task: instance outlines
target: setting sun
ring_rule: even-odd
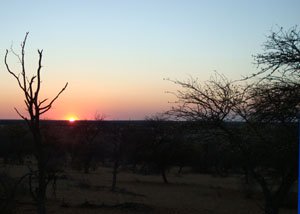
[[[71,117],[70,119],[69,117],[69,122],[75,122],[77,120],[73,117]]]
[[[77,116],[72,115],[65,118],[70,122],[71,123],[72,123],[78,120]]]

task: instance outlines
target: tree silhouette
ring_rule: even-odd
[[[177,105],[166,113],[176,118],[183,119],[191,121],[200,121],[214,123],[221,123],[227,120],[229,120],[234,116],[236,116],[232,114],[232,107],[236,104],[231,101],[234,100],[236,101],[241,100],[242,93],[240,93],[240,88],[227,79],[225,76],[217,73],[210,78],[210,80],[202,83],[197,80],[199,79],[191,78],[186,81],[177,81],[169,80],[182,88],[173,94],[177,97],[176,101]]]
[[[262,172],[257,169],[251,169],[252,174],[261,187],[265,198],[265,213],[270,214],[278,214],[283,202],[297,178],[297,163],[298,155],[297,133],[295,124],[297,111],[298,113],[300,109],[300,32],[296,26],[286,31],[282,27],[276,32],[271,32],[263,46],[265,51],[261,54],[257,54],[254,58],[256,63],[261,70],[246,79],[256,79],[252,77],[258,77],[258,81],[253,86],[250,92],[248,103],[248,115],[244,113],[243,117],[247,119],[249,126],[257,136],[261,144],[269,145],[273,142],[272,148],[267,148],[272,156],[268,158],[273,164],[273,170],[277,173],[275,176],[279,181],[275,187],[271,185],[269,179],[274,176],[274,171],[271,175],[269,170]],[[263,131],[260,127],[256,127],[257,123],[264,124],[268,124],[269,127],[274,130],[271,126],[276,124],[277,128],[275,128],[272,139],[264,137]],[[264,164],[270,168],[270,163],[266,162]]]
[[[252,176],[260,186],[264,196],[264,209],[266,214],[277,214],[297,178],[297,132],[295,127],[296,115],[300,107],[300,81],[299,77],[300,61],[300,33],[296,27],[284,32],[282,28],[277,32],[272,32],[264,46],[264,53],[256,55],[254,59],[261,70],[253,75],[242,79],[251,81],[250,85],[244,82],[240,85],[239,81],[229,81],[226,77],[217,74],[214,78],[204,83],[192,78],[186,82],[178,81],[172,81],[182,88],[175,93],[178,105],[167,112],[177,118],[201,122],[206,125],[212,125],[213,134],[224,134],[227,138],[233,151],[239,154],[239,160],[242,165]],[[241,128],[234,128],[225,122],[243,121]]]
[[[76,149],[79,151],[80,155],[78,153],[77,157],[80,159],[80,164],[82,164],[84,169],[84,173],[89,174],[93,161],[96,161],[96,157],[100,155],[98,150],[97,148],[101,142],[99,140],[99,135],[103,128],[103,124],[104,116],[99,114],[96,114],[94,120],[95,121],[87,121],[89,120],[79,121],[75,126],[73,132],[73,136],[77,136],[78,138],[76,143],[78,148]]]
[[[4,60],[7,70],[15,79],[17,82],[19,87],[24,94],[25,100],[24,100],[29,116],[28,118],[24,115],[19,112],[17,108],[14,108],[19,116],[26,121],[33,136],[35,151],[35,156],[37,161],[38,169],[37,175],[38,183],[36,194],[34,197],[37,203],[37,210],[39,214],[43,214],[46,213],[46,192],[47,186],[46,177],[46,171],[45,146],[42,137],[40,129],[40,117],[45,113],[50,110],[53,104],[64,90],[67,88],[68,82],[64,86],[52,100],[44,99],[40,100],[39,96],[41,89],[41,74],[42,64],[43,50],[38,50],[38,54],[39,58],[38,63],[38,67],[35,75],[30,78],[29,79],[26,73],[25,60],[25,47],[27,38],[29,33],[27,32],[23,41],[21,44],[21,55],[19,55],[11,49],[12,53],[16,56],[21,64],[21,70],[20,74],[16,73],[12,71],[7,61],[9,51],[7,49]]]
[[[267,41],[263,45],[263,53],[254,55],[255,62],[260,69],[260,71],[246,78],[249,79],[256,77],[260,77],[260,81],[267,80],[274,82],[274,81],[281,82],[288,80],[288,82],[293,82],[299,84],[300,72],[299,74],[300,66],[300,32],[296,26],[295,26],[288,30],[280,28],[276,31],[272,31],[270,35],[267,37]]]
[[[167,177],[167,170],[171,167],[174,162],[174,157],[176,154],[176,149],[180,147],[181,141],[182,140],[179,136],[183,133],[179,131],[180,126],[177,126],[170,121],[168,119],[167,115],[163,114],[157,114],[146,118],[147,123],[146,123],[149,128],[149,133],[148,142],[146,142],[146,148],[148,155],[145,155],[148,163],[149,164],[156,168],[162,177],[164,183],[166,184],[170,183]]]

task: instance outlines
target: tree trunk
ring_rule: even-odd
[[[161,173],[164,183],[167,184],[169,183],[166,176],[166,172],[165,168],[162,168],[161,171]]]
[[[43,145],[41,136],[38,123],[36,126],[32,127],[32,131],[34,136],[35,145],[37,150],[36,152],[37,152],[36,156],[38,164],[38,180],[37,199],[36,197],[37,203],[37,210],[38,214],[46,214],[46,190],[47,186],[46,179],[46,164],[44,147]]]
[[[247,167],[243,167],[244,174],[245,184],[249,184],[250,183],[249,178],[249,171]]]
[[[177,171],[178,174],[182,174],[182,172],[183,166],[181,166],[183,165],[179,166],[178,173]]]
[[[37,200],[38,206],[38,214],[46,214],[46,189],[45,174],[42,172],[40,172],[39,175],[39,179],[38,196]]]
[[[90,162],[89,160],[85,160],[84,163],[84,172],[85,174],[89,174]]]
[[[119,164],[119,162],[117,159],[114,163],[113,172],[113,177],[112,182],[111,191],[115,191],[116,187],[117,180],[117,176]]]
[[[46,214],[46,190],[47,186],[46,181],[46,172],[44,163],[41,161],[40,160],[38,164],[39,166],[38,188],[37,197],[38,213],[41,214]]]
[[[85,174],[89,174],[91,166],[93,156],[92,158],[92,151],[90,147],[90,144],[85,145],[87,146],[86,151],[85,150],[83,160],[84,164],[83,162],[84,172]]]

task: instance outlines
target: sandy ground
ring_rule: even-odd
[[[69,170],[65,172],[65,176],[57,182],[57,191],[55,197],[50,185],[48,189],[48,198],[47,205],[48,213],[81,214],[94,214],[102,213],[113,214],[136,213],[162,213],[183,214],[187,213],[214,214],[252,214],[263,213],[261,206],[262,202],[260,194],[256,194],[253,199],[246,199],[241,191],[239,187],[240,183],[237,177],[230,177],[222,178],[209,175],[191,174],[180,175],[170,172],[168,176],[170,184],[163,184],[160,176],[156,175],[146,176],[123,171],[118,174],[117,192],[110,192],[111,178],[111,169],[101,167],[89,174],[83,174],[77,171]],[[17,213],[31,214],[36,212],[29,194],[18,205]],[[27,168],[20,166],[13,166],[5,170],[14,176],[19,176],[26,172]],[[291,214],[298,213],[296,209],[283,209],[281,214]]]

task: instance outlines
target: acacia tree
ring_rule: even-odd
[[[300,108],[300,32],[296,26],[286,31],[281,28],[267,37],[267,41],[263,45],[265,51],[261,54],[257,54],[254,58],[257,65],[261,70],[248,78],[256,80],[256,83],[251,91],[250,96],[249,108],[248,123],[253,128],[253,121],[262,123],[275,124],[281,128],[277,130],[277,134],[273,141],[281,141],[280,145],[274,146],[276,150],[272,150],[276,156],[275,160],[279,181],[274,191],[268,180],[269,174],[256,173],[258,171],[251,171],[254,177],[260,185],[263,191],[265,198],[265,213],[271,214],[275,214],[279,213],[280,208],[283,202],[297,178],[297,164],[298,154],[297,133],[295,125],[296,115]],[[254,129],[261,141],[270,141],[265,138],[264,139],[260,129]],[[280,137],[278,133],[282,133]],[[258,81],[256,79],[258,77]]]
[[[284,88],[281,92],[277,85],[268,86],[259,84],[254,84],[240,88],[229,81],[224,77],[219,78],[201,84],[195,80],[184,82],[175,81],[183,88],[176,93],[179,105],[172,108],[168,113],[176,117],[187,120],[200,122],[202,128],[206,129],[210,138],[216,138],[220,135],[226,137],[227,141],[225,141],[238,158],[238,165],[244,170],[247,177],[251,175],[260,186],[264,195],[264,209],[266,214],[278,214],[281,207],[297,177],[297,145],[295,124],[291,124],[295,117],[300,101],[300,89],[295,87],[290,89]],[[233,122],[236,120],[243,121],[238,127],[227,122]]]
[[[180,86],[181,89],[174,93],[177,99],[177,105],[172,107],[167,113],[173,117],[183,120],[191,121],[195,122],[192,129],[196,129],[196,132],[202,142],[219,142],[218,137],[227,138],[228,140],[223,142],[230,142],[230,144],[233,148],[246,153],[243,148],[239,143],[241,141],[240,136],[236,134],[238,130],[232,130],[232,127],[226,122],[239,121],[242,119],[233,109],[237,106],[243,106],[245,103],[246,92],[250,89],[248,86],[243,87],[229,80],[223,75],[216,73],[207,81],[201,82],[191,77],[188,81],[171,81]]]
[[[254,142],[252,142],[253,153],[256,155],[248,169],[253,177],[260,186],[264,195],[264,209],[266,214],[275,214],[279,213],[280,209],[297,178],[297,160],[298,154],[297,133],[296,124],[290,122],[295,120],[295,116],[288,115],[286,111],[292,111],[294,108],[293,103],[295,102],[286,103],[290,98],[289,94],[287,94],[288,98],[283,102],[278,102],[278,95],[275,91],[274,93],[268,90],[260,89],[261,94],[256,94],[255,101],[253,99],[253,104],[249,105],[249,108],[252,113],[243,116],[246,120],[249,134],[251,133],[254,137]],[[297,99],[299,104],[300,89],[298,89],[294,92],[297,93]],[[285,95],[279,98],[281,101],[284,99]],[[289,105],[289,109],[285,109],[287,104]],[[271,108],[277,109],[277,111],[272,111]],[[266,101],[271,102],[267,105]]]
[[[14,109],[20,117],[25,120],[33,136],[35,152],[35,156],[37,161],[37,175],[38,185],[36,193],[34,197],[37,203],[37,212],[40,214],[46,213],[46,203],[47,175],[45,152],[45,146],[42,137],[40,127],[40,117],[45,113],[50,110],[53,104],[64,90],[67,88],[68,83],[62,88],[54,98],[48,101],[48,99],[44,99],[40,100],[41,82],[41,74],[42,64],[43,50],[38,50],[38,56],[39,56],[37,69],[36,74],[29,79],[26,72],[25,59],[25,49],[26,41],[28,36],[28,32],[27,32],[23,41],[21,44],[21,55],[19,55],[12,50],[11,50],[13,54],[17,57],[21,65],[21,72],[19,73],[14,72],[10,67],[7,60],[9,52],[7,49],[4,60],[7,70],[15,79],[17,82],[19,87],[22,91],[24,95],[25,100],[24,100],[29,117],[19,112],[17,108]]]
[[[185,82],[177,81],[172,81],[182,87],[175,94],[178,99],[178,105],[172,108],[168,113],[176,117],[213,124],[217,128],[228,137],[231,147],[240,154],[240,161],[260,186],[264,195],[264,209],[266,214],[278,214],[283,202],[297,178],[297,136],[295,125],[296,115],[300,106],[300,81],[299,77],[300,59],[300,33],[295,27],[285,32],[281,29],[277,32],[273,32],[264,46],[264,53],[256,55],[254,59],[261,70],[249,77],[242,79],[252,81],[250,85],[243,84],[238,86],[236,82],[229,81],[224,77],[219,75],[214,79],[201,84],[195,78]],[[242,120],[247,131],[232,129],[225,122],[235,119]]]

